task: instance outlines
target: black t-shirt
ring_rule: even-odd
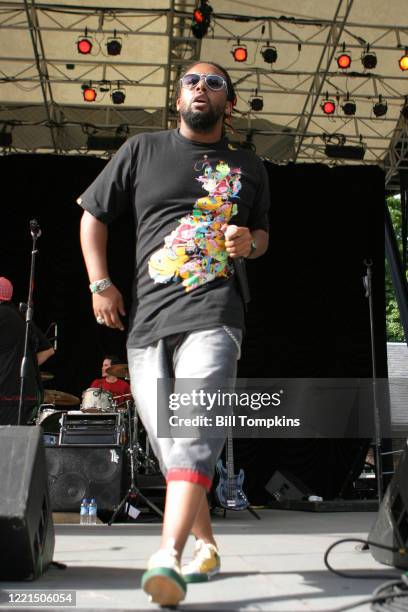
[[[17,410],[20,394],[20,376],[21,362],[24,351],[25,333],[25,321],[14,304],[10,302],[0,302],[0,424],[17,424]],[[40,399],[41,384],[37,362],[36,353],[52,347],[43,334],[32,322],[32,329],[29,335],[28,350],[27,373],[24,390],[24,410],[22,422],[25,423],[34,406],[38,404]]]
[[[128,347],[143,347],[171,334],[222,325],[244,328],[243,304],[234,275],[234,268],[226,252],[222,226],[226,223],[268,231],[269,188],[267,174],[261,161],[251,151],[233,148],[226,138],[212,144],[195,142],[185,138],[176,129],[149,134],[141,134],[130,138],[77,201],[81,206],[102,222],[109,223],[131,206],[134,213],[136,230],[136,271],[133,289],[133,300],[128,338]]]

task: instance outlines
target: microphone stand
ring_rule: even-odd
[[[374,334],[374,315],[372,289],[372,266],[373,264],[371,260],[363,260],[367,270],[367,274],[363,279],[363,283],[366,290],[365,297],[367,297],[369,302],[370,324],[371,347],[372,361],[373,400],[374,423],[375,431],[375,458],[377,482],[377,486],[378,502],[380,507],[383,495],[383,479],[382,456],[381,433],[380,417],[377,394],[376,375],[377,377],[376,364],[376,358]]]
[[[36,219],[30,220],[30,229],[33,243],[31,255],[30,277],[29,284],[29,289],[25,322],[26,322],[25,332],[24,349],[20,371],[20,391],[18,413],[18,425],[21,425],[22,409],[23,405],[24,393],[28,371],[29,349],[28,351],[29,332],[33,317],[33,292],[34,286],[35,264],[36,256],[38,252],[36,245],[38,239],[41,235],[41,230]]]

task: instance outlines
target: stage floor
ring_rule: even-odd
[[[215,517],[215,531],[222,558],[222,573],[209,583],[189,585],[186,599],[179,608],[187,611],[256,610],[274,611],[331,610],[370,596],[375,588],[385,581],[384,577],[371,580],[341,578],[328,571],[323,562],[324,553],[329,545],[341,538],[352,537],[366,538],[376,516],[375,512],[314,513],[271,509],[259,511],[262,520],[258,521],[247,512],[229,513],[226,519]],[[56,524],[56,545],[54,559],[67,565],[67,569],[62,570],[52,567],[34,583],[0,583],[0,599],[5,602],[8,590],[76,590],[76,608],[82,610],[159,610],[157,606],[149,604],[139,585],[147,557],[157,549],[161,524],[157,523],[144,523],[85,526],[66,524]],[[392,577],[399,571],[377,564],[369,551],[358,551],[355,543],[346,543],[333,550],[329,560],[335,568],[354,572],[363,570]],[[193,542],[192,537],[187,546],[185,558],[191,557]],[[39,609],[73,610],[75,608],[34,608],[25,606],[24,610]],[[19,609],[9,604],[1,604],[8,610]],[[357,610],[370,610],[369,605],[365,604]]]

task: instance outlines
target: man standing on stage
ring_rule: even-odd
[[[167,490],[161,547],[150,559],[141,584],[153,601],[162,605],[176,605],[185,597],[187,581],[206,580],[220,569],[220,561],[212,530],[206,493],[211,486],[214,468],[224,443],[223,439],[209,438],[203,430],[196,438],[158,437],[156,379],[168,379],[168,389],[160,388],[165,398],[177,388],[179,379],[200,379],[210,386],[216,380],[235,379],[244,322],[244,307],[232,260],[239,258],[256,258],[265,253],[268,243],[268,179],[262,163],[251,151],[233,148],[224,136],[223,121],[231,115],[235,94],[230,77],[222,67],[211,62],[197,62],[186,71],[179,84],[177,106],[180,116],[180,129],[138,135],[129,139],[77,202],[85,209],[81,224],[81,243],[93,294],[93,307],[97,323],[124,330],[120,315],[125,315],[122,297],[109,277],[106,255],[108,224],[129,206],[134,212],[136,232],[136,268],[127,344],[132,393],[141,418],[167,481]],[[197,537],[195,559],[187,566],[180,568],[181,556],[190,531]]]
[[[18,425],[18,417],[20,390],[20,377],[21,365],[24,352],[26,323],[18,309],[12,301],[13,289],[12,283],[6,277],[0,277],[0,425]],[[35,410],[41,403],[42,385],[40,375],[39,366],[54,354],[54,350],[44,335],[32,321],[28,341],[28,358],[21,418],[21,425],[27,425],[35,415]]]

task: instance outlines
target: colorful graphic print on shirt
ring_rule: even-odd
[[[232,168],[225,162],[221,160],[213,167],[205,155],[203,160],[194,166],[194,170],[203,173],[197,178],[208,195],[197,199],[191,213],[181,218],[176,229],[165,238],[163,247],[152,255],[148,264],[149,275],[157,283],[167,283],[171,281],[181,281],[186,291],[190,291],[217,278],[228,278],[234,272],[226,251],[224,233],[221,229],[224,224],[228,224],[233,216],[237,214],[237,205],[233,200],[238,198],[238,194],[241,188],[241,168]]]

